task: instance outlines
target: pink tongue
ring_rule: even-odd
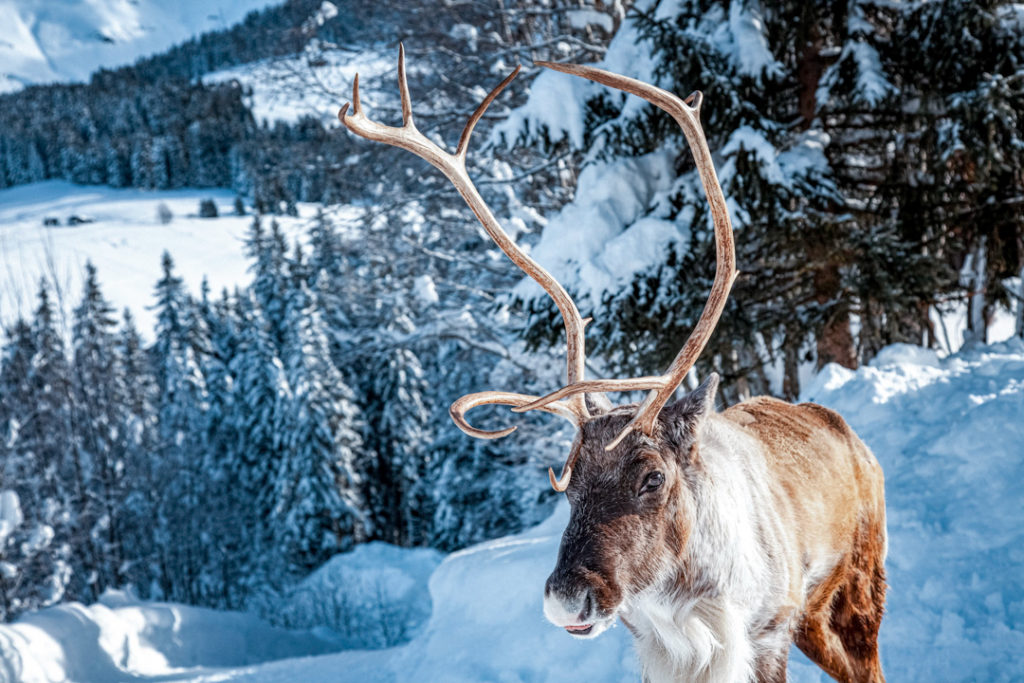
[[[591,624],[585,624],[587,625],[573,626],[565,626],[566,630],[575,631],[585,630],[591,627]]]

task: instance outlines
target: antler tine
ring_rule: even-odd
[[[339,111],[339,118],[348,129],[359,136],[405,149],[427,161],[446,176],[467,203],[493,241],[515,264],[539,284],[553,299],[563,318],[567,339],[567,384],[574,384],[584,379],[585,362],[584,337],[585,324],[574,302],[563,287],[541,266],[518,247],[503,230],[469,177],[465,167],[466,152],[472,131],[488,106],[519,72],[519,68],[492,90],[470,118],[462,134],[455,154],[449,154],[417,130],[413,122],[405,68],[404,47],[399,48],[399,87],[402,99],[403,125],[399,127],[386,126],[372,121],[366,117],[359,103],[358,80],[354,83],[352,112],[348,114],[348,104]],[[589,419],[584,395],[572,395],[569,400],[546,411],[564,416],[571,415],[577,425]],[[470,401],[453,405],[453,418],[468,434],[493,438],[510,432],[504,429],[501,434],[471,428],[456,410],[456,406],[466,405],[464,411],[483,403]],[[486,401],[518,406],[535,401],[537,397],[493,392],[504,397],[502,401]]]
[[[406,74],[404,43],[399,45],[398,72],[398,77],[401,105],[403,127],[415,127],[412,117],[411,101]]]
[[[457,158],[465,159],[468,147],[469,140],[477,122],[480,120],[490,105],[504,89],[521,72],[521,65],[517,65],[514,71],[489,93],[474,112],[468,121],[460,137],[455,154]]]
[[[581,451],[581,443],[578,437],[574,442],[572,448],[568,457],[563,465],[561,475],[556,479],[553,469],[548,468],[549,480],[552,487],[555,491],[560,493],[565,492],[569,485],[574,468]]]
[[[706,345],[723,311],[728,294],[737,275],[731,223],[726,203],[715,170],[699,118],[702,95],[699,91],[693,93],[684,101],[675,95],[656,86],[631,78],[591,67],[547,62],[535,62],[540,65],[558,71],[578,76],[639,96],[670,114],[681,127],[691,150],[709,204],[715,231],[716,249],[716,275],[708,301],[694,329],[666,372],[662,376],[664,385],[652,389],[639,408],[634,417],[605,449],[610,450],[617,446],[628,433],[638,428],[646,435],[651,435],[659,413],[685,377]],[[570,392],[562,391],[548,396],[565,396]],[[574,388],[573,391],[582,391],[586,388]]]

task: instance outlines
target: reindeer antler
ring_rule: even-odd
[[[344,104],[339,113],[339,118],[350,131],[365,138],[406,149],[427,161],[442,172],[456,188],[498,247],[521,269],[539,284],[551,297],[562,314],[567,338],[567,380],[569,385],[576,385],[584,380],[585,363],[584,330],[585,324],[574,302],[562,286],[543,268],[518,247],[503,230],[468,176],[465,165],[469,140],[475,126],[491,103],[520,71],[519,67],[490,92],[469,119],[462,133],[454,154],[447,153],[421,133],[414,124],[406,75],[404,46],[399,48],[398,76],[403,122],[401,127],[390,127],[372,121],[365,116],[360,102],[357,75],[353,86],[352,111],[348,114],[349,104]],[[514,431],[515,427],[494,431],[480,430],[469,425],[464,414],[478,405],[499,404],[520,407],[536,402],[539,397],[498,391],[486,391],[465,396],[451,404],[450,413],[457,426],[470,436],[493,439],[502,437]],[[576,392],[565,401],[554,399],[546,401],[537,409],[566,418],[579,427],[590,417],[583,392]],[[567,485],[571,468],[560,478]],[[549,471],[552,482],[556,482],[553,472]]]
[[[454,154],[447,153],[417,130],[413,121],[405,68],[404,47],[400,47],[398,71],[403,123],[401,127],[385,126],[369,120],[361,109],[357,75],[353,88],[352,114],[347,103],[338,114],[346,128],[363,137],[406,149],[434,165],[452,182],[490,236],[504,253],[551,296],[563,317],[567,340],[567,386],[543,397],[494,391],[469,394],[454,402],[449,411],[456,425],[469,436],[492,439],[509,435],[516,427],[490,431],[473,428],[464,417],[474,407],[490,404],[512,405],[514,412],[540,410],[566,418],[580,428],[590,417],[585,400],[586,393],[650,390],[636,414],[605,449],[612,450],[630,432],[639,428],[645,435],[652,435],[657,417],[703,350],[724,308],[725,302],[736,275],[732,229],[724,198],[699,120],[702,93],[696,92],[684,100],[656,86],[592,67],[536,61],[541,66],[583,77],[641,97],[669,113],[681,127],[691,149],[709,203],[715,231],[717,267],[714,283],[706,307],[690,336],[664,375],[626,379],[584,380],[584,328],[586,324],[568,293],[550,274],[526,254],[503,231],[467,174],[465,162],[471,132],[489,105],[520,71],[519,67],[491,91],[467,122]],[[560,493],[567,488],[579,450],[577,443],[564,465],[561,478],[548,469],[552,486]]]
[[[537,61],[539,65],[558,71],[578,76],[639,96],[670,114],[681,127],[689,145],[710,206],[716,242],[716,275],[708,301],[690,336],[664,374],[660,376],[617,380],[598,380],[573,383],[532,403],[513,409],[517,412],[542,408],[549,402],[587,392],[629,391],[646,389],[650,391],[633,418],[605,448],[611,451],[630,432],[637,428],[650,437],[659,413],[681,383],[706,345],[722,313],[728,294],[737,275],[731,222],[725,200],[699,119],[703,94],[697,90],[684,100],[656,86],[593,67]]]

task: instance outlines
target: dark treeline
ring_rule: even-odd
[[[48,179],[65,179],[75,183],[162,189],[185,187],[229,187],[252,199],[258,208],[277,213],[297,201],[339,202],[353,193],[342,191],[343,175],[336,172],[349,144],[345,136],[330,135],[319,121],[310,117],[295,124],[257,125],[244,102],[245,92],[236,82],[204,85],[200,77],[218,69],[300,52],[312,40],[343,46],[381,24],[392,12],[357,2],[338,2],[338,12],[323,13],[320,0],[291,0],[283,5],[252,13],[238,26],[198,36],[160,55],[141,60],[131,67],[99,70],[87,84],[34,86],[0,99],[0,188]]]
[[[0,187],[56,178],[87,184],[163,189],[186,187],[229,187],[252,199],[258,208],[276,212],[297,201],[337,202],[347,196],[342,187],[346,177],[337,172],[337,164],[321,160],[342,158],[348,139],[330,133],[312,117],[293,124],[257,125],[243,100],[244,90],[235,82],[210,85],[171,77],[151,83],[133,69],[98,73],[90,84],[34,87],[0,100]]]

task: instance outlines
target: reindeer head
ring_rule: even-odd
[[[578,637],[595,637],[609,626],[624,603],[670,573],[689,536],[701,473],[699,441],[705,417],[712,411],[718,376],[714,373],[695,391],[662,409],[650,436],[634,430],[609,451],[605,448],[635,416],[636,405],[616,408],[592,418],[579,430],[570,458],[576,463],[566,491],[571,507],[569,524],[564,532],[556,566],[545,585],[544,613],[551,622]]]
[[[545,612],[550,620],[577,636],[595,636],[611,624],[624,599],[650,586],[686,543],[692,518],[692,482],[699,463],[699,438],[703,419],[711,409],[718,380],[715,374],[693,393],[666,407],[707,342],[719,318],[736,275],[732,231],[725,202],[699,120],[702,95],[697,91],[684,100],[655,86],[595,68],[538,61],[542,66],[593,80],[643,98],[667,112],[679,123],[689,144],[708,199],[715,228],[717,269],[709,300],[689,339],[663,375],[624,379],[585,380],[584,329],[586,322],[563,287],[514,243],[502,229],[466,173],[465,162],[471,132],[489,105],[519,72],[519,67],[489,94],[467,122],[454,154],[448,153],[415,129],[405,72],[404,49],[400,48],[398,72],[404,125],[388,127],[367,119],[360,105],[357,75],[353,90],[352,113],[347,103],[338,114],[347,129],[365,138],[407,149],[437,167],[455,186],[493,240],[513,262],[545,289],[561,312],[567,335],[567,386],[542,397],[490,390],[464,396],[453,403],[449,412],[460,429],[474,437],[492,439],[509,435],[516,427],[490,431],[473,428],[464,416],[473,407],[489,404],[511,405],[514,412],[540,410],[569,419],[579,431],[559,478],[549,469],[550,484],[559,492],[567,492],[572,511],[555,568],[545,589]],[[649,390],[641,404],[612,408],[602,392]]]

